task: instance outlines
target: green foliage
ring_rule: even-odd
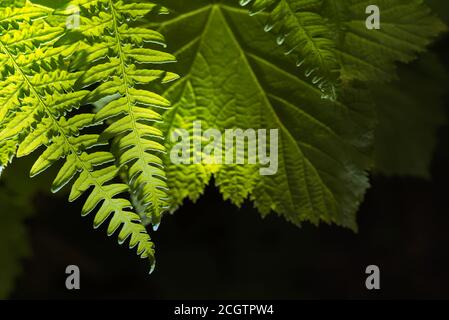
[[[407,63],[415,59],[417,54],[423,51],[438,33],[446,29],[445,25],[431,13],[430,9],[420,0],[388,0],[373,2],[368,0],[242,0],[239,2],[244,5],[252,2],[252,10],[256,13],[262,11],[270,11],[265,30],[273,29],[280,37],[278,43],[284,43],[289,53],[292,47],[305,60],[300,60],[299,64],[305,63],[312,70],[330,70],[339,69],[335,65],[335,60],[339,61],[342,80],[357,80],[383,82],[396,79],[395,68],[395,62],[403,62]],[[381,9],[381,29],[374,32],[367,29],[365,25],[366,17],[365,8],[373,4],[378,5]]]
[[[35,65],[35,61],[40,61],[44,64],[50,62],[43,50],[39,50],[36,45],[40,42],[54,43],[62,33],[64,29],[51,27],[42,20],[31,23],[31,19],[38,19],[48,15],[48,10],[28,5],[22,8],[13,8],[7,7],[1,8],[0,35],[0,103],[2,107],[0,111],[0,148],[1,152],[0,161],[0,166],[4,167],[14,157],[18,144],[28,133],[28,129],[33,123],[37,110],[33,108],[37,98],[29,90],[28,83],[33,82],[49,86],[47,80],[57,75],[53,74],[45,75],[46,79],[39,79],[39,74],[32,70]],[[20,100],[23,99],[25,105],[22,110]],[[35,57],[28,55],[35,50]]]
[[[449,3],[445,0],[426,0],[426,2],[439,17],[441,17],[446,24],[449,23]]]
[[[26,1],[24,0],[2,0],[2,2],[0,4],[1,7],[20,7],[24,5]]]
[[[330,26],[320,14],[320,10],[323,4],[323,0],[241,0],[240,5],[245,6],[251,3],[251,10],[250,14],[256,14],[260,12],[269,11],[270,13],[263,31],[270,32],[274,32],[277,36],[277,43],[284,46],[286,55],[292,54],[296,54],[296,65],[299,67],[303,65],[310,67],[306,72],[311,78],[313,84],[317,85],[324,94],[335,99],[335,82],[339,75],[339,71],[340,67],[335,49],[334,35]]]
[[[32,0],[33,3],[36,4],[45,6],[51,8],[55,9],[60,8],[67,6],[70,2],[70,0]]]
[[[389,2],[385,23],[385,30],[373,36],[366,31],[363,1],[351,1],[345,4],[328,1],[314,1],[312,7],[303,6],[308,11],[294,10],[305,14],[293,16],[285,9],[286,5],[301,7],[302,1],[254,1],[252,9],[255,13],[264,8],[271,8],[271,15],[258,14],[251,18],[246,10],[235,7],[233,1],[199,1],[187,5],[181,1],[171,0],[166,5],[176,13],[175,17],[156,25],[174,47],[179,63],[174,71],[185,76],[164,93],[174,104],[174,108],[165,114],[163,128],[168,141],[176,127],[188,129],[193,137],[192,120],[201,120],[205,130],[212,127],[223,130],[229,128],[280,128],[279,171],[275,176],[260,176],[255,166],[204,164],[174,165],[167,158],[167,174],[174,209],[187,197],[196,200],[212,176],[224,197],[240,206],[247,197],[251,199],[263,215],[273,211],[285,216],[288,220],[298,224],[305,219],[316,224],[320,221],[331,222],[355,229],[355,213],[368,185],[366,173],[373,163],[369,160],[375,120],[369,92],[353,80],[385,82],[380,73],[374,74],[370,66],[377,63],[388,70],[388,76],[395,78],[393,61],[409,62],[443,27],[439,20],[429,15],[427,9],[417,2],[405,5],[404,1]],[[295,17],[299,22],[320,3],[320,13],[328,19],[326,23],[334,31],[335,51],[341,65],[344,83],[340,86],[338,101],[334,101],[314,87],[313,68],[323,69],[310,51],[305,62],[308,68],[305,73],[293,71],[298,56],[285,54],[285,47],[279,48],[278,34],[290,26],[289,21]],[[399,16],[400,9],[419,16],[424,25],[419,33],[413,25],[398,26],[392,24],[396,17],[407,23],[407,16]],[[284,44],[291,47],[301,30],[297,24],[285,38]],[[310,40],[295,48],[300,56],[319,38]],[[409,45],[404,45],[402,38],[413,33],[419,34],[419,41],[410,38]],[[370,55],[362,55],[363,42],[371,43],[372,51]],[[362,59],[354,59],[343,53],[342,48],[354,55],[360,55]],[[380,45],[390,48],[391,55],[377,49]],[[275,36],[267,36],[267,24],[275,31]],[[168,142],[167,149],[171,148],[174,143]],[[349,45],[348,38],[354,38]]]
[[[127,184],[142,210],[141,215],[151,221],[154,225],[158,225],[164,210],[168,207],[166,190],[165,173],[163,169],[160,153],[165,151],[160,139],[163,134],[151,124],[161,119],[159,111],[170,107],[170,101],[148,89],[151,84],[157,81],[164,83],[177,79],[178,75],[155,69],[155,65],[175,62],[174,56],[151,47],[155,45],[164,45],[164,39],[161,34],[150,29],[131,26],[126,23],[127,20],[135,20],[150,13],[157,14],[166,13],[166,9],[151,2],[140,1],[114,2],[109,0],[87,1],[71,1],[84,11],[80,32],[84,35],[88,45],[82,58],[82,64],[87,70],[78,81],[78,86],[85,87],[98,83],[100,84],[85,100],[92,103],[112,95],[119,96],[108,103],[95,115],[95,122],[115,118],[100,137],[100,141],[107,141],[115,137],[114,146],[119,165],[126,170]]]
[[[24,157],[35,151],[40,154],[30,170],[33,177],[62,160],[51,190],[56,192],[73,181],[69,198],[72,202],[89,191],[81,214],[95,213],[94,228],[107,221],[109,235],[118,231],[119,244],[126,241],[154,266],[154,248],[144,225],[151,224],[155,230],[167,209],[175,210],[187,197],[196,201],[212,178],[224,197],[239,206],[249,198],[263,215],[275,212],[299,226],[303,221],[333,223],[357,230],[355,214],[369,185],[368,173],[373,167],[381,173],[425,175],[433,143],[433,132],[443,119],[441,112],[430,113],[422,106],[438,101],[442,93],[435,84],[444,81],[438,66],[427,58],[419,68],[399,72],[404,81],[386,87],[381,84],[396,79],[396,62],[411,62],[446,27],[421,0],[382,0],[375,3],[381,7],[381,30],[367,30],[365,8],[372,3],[366,0],[241,0],[219,0],[166,0],[163,7],[148,0],[74,0],[59,2],[38,0],[39,6],[19,1],[2,2],[0,6],[0,171],[16,157]],[[203,129],[279,129],[279,169],[274,176],[260,176],[259,165],[223,165],[218,163],[178,165],[171,162],[168,155],[174,143],[171,138],[178,127],[187,129],[194,142],[202,138],[194,135],[192,123],[201,119]],[[66,22],[77,6],[80,12],[80,27],[69,31]],[[173,55],[164,51],[166,37]],[[408,134],[413,129],[413,144]],[[407,114],[408,121],[403,121],[402,114]]]
[[[325,0],[323,8],[323,14],[331,23],[336,31],[337,43],[337,48],[342,66],[341,76],[343,80],[356,79],[367,81],[386,82],[397,78],[395,62],[408,63],[415,59],[418,53],[423,52],[428,44],[440,33],[446,29],[445,25],[439,20],[421,0],[391,0],[377,1],[377,5],[381,8],[381,29],[374,32],[366,28],[365,23],[366,17],[365,8],[373,2],[369,0],[351,0],[347,1],[333,0]]]
[[[129,185],[114,182],[120,168],[114,164],[115,157],[109,152],[98,149],[108,141],[104,137],[125,132],[130,129],[112,125],[100,136],[96,134],[81,134],[81,130],[109,117],[134,109],[134,113],[127,113],[134,118],[133,128],[139,127],[138,120],[158,118],[153,111],[135,106],[136,101],[153,106],[167,106],[167,101],[150,92],[131,88],[138,81],[148,82],[159,77],[161,73],[137,69],[132,65],[126,65],[130,58],[145,62],[163,62],[172,57],[142,48],[136,48],[130,43],[122,48],[118,33],[95,46],[85,48],[84,63],[91,63],[116,49],[121,53],[116,59],[110,58],[107,63],[94,66],[91,70],[98,72],[99,68],[109,67],[113,63],[119,64],[108,75],[113,77],[111,81],[102,84],[93,92],[86,90],[73,90],[74,84],[87,85],[106,78],[95,78],[96,73],[72,71],[70,57],[74,51],[79,49],[82,43],[55,45],[65,32],[63,27],[49,25],[43,17],[49,14],[48,9],[28,4],[24,7],[16,9],[5,8],[0,10],[0,27],[2,32],[0,38],[0,72],[2,76],[0,96],[2,100],[0,141],[8,148],[2,155],[2,159],[9,159],[15,147],[18,158],[25,156],[45,145],[45,150],[31,168],[31,177],[41,173],[60,159],[65,160],[51,187],[55,193],[77,176],[72,186],[69,201],[74,201],[87,191],[92,190],[82,210],[82,215],[87,215],[99,206],[94,221],[94,227],[98,227],[112,214],[108,228],[109,236],[120,229],[118,236],[120,244],[129,238],[129,247],[136,247],[141,258],[148,258],[152,266],[154,261],[153,245],[138,215],[130,210],[133,204],[117,195],[129,191]],[[144,14],[155,6],[150,4],[125,4],[120,1],[112,6],[113,24],[116,32],[121,31],[126,38],[139,43],[154,33],[148,32],[137,39],[125,23],[117,23]],[[81,113],[74,115],[69,113],[80,106],[81,102],[113,93],[124,93],[127,104],[117,105],[118,100],[105,107],[101,114]],[[135,141],[124,135],[118,143],[121,149],[134,145]],[[141,132],[131,131],[137,139],[156,131],[143,126]],[[144,181],[138,190],[146,197],[148,188],[160,188]],[[81,6],[103,5],[105,1],[74,1]],[[131,166],[136,188],[140,181],[136,175],[141,171],[140,167]],[[143,140],[138,142],[141,151],[157,144]],[[94,31],[91,36],[100,39],[107,25]],[[121,156],[126,163],[136,158],[125,151]],[[151,52],[160,57],[157,61],[145,55]],[[124,76],[113,76],[119,70]]]
[[[376,171],[388,175],[409,175],[430,178],[429,168],[436,142],[436,129],[446,122],[442,98],[446,93],[444,85],[449,79],[437,57],[427,54],[410,67],[402,67],[399,71],[400,81],[396,81],[392,84],[387,86],[378,85],[373,87],[373,94],[376,104],[379,123],[376,134],[375,155]]]

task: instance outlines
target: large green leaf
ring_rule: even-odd
[[[349,88],[343,92],[340,103],[322,99],[320,90],[313,86],[307,75],[300,74],[292,66],[293,57],[284,55],[270,34],[263,31],[263,17],[250,17],[245,9],[233,6],[234,1],[195,1],[188,4],[182,1],[172,0],[165,3],[173,11],[173,18],[158,24],[159,31],[166,35],[167,42],[174,47],[179,63],[175,71],[184,76],[182,80],[172,85],[164,94],[174,103],[172,110],[164,114],[168,149],[174,146],[170,138],[177,128],[187,128],[193,137],[193,120],[201,120],[203,129],[216,128],[222,131],[233,128],[250,129],[279,129],[279,166],[276,175],[260,176],[258,165],[195,164],[187,165],[174,165],[167,156],[167,176],[174,208],[186,198],[197,199],[212,176],[224,197],[239,205],[249,196],[263,215],[273,211],[282,214],[288,220],[298,224],[305,220],[318,224],[319,221],[331,222],[356,229],[355,212],[368,185],[365,169],[370,164],[365,155],[370,149],[373,126],[372,107],[366,102],[369,98],[363,88]]]

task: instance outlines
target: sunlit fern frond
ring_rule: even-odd
[[[129,239],[129,247],[138,247],[137,252],[143,258],[148,258],[153,267],[154,257],[153,245],[138,215],[130,210],[132,206],[129,201],[117,196],[128,191],[128,185],[114,182],[119,170],[114,163],[115,158],[111,153],[99,149],[103,142],[99,142],[99,134],[81,134],[82,129],[95,124],[95,114],[77,112],[76,116],[71,111],[78,109],[89,91],[72,89],[83,72],[71,72],[68,61],[74,51],[78,48],[78,44],[59,46],[56,43],[65,32],[65,28],[49,26],[42,18],[48,13],[46,9],[28,5],[22,8],[14,9],[6,8],[0,9],[0,116],[0,146],[10,152],[17,147],[17,157],[23,157],[39,149],[44,149],[31,169],[31,177],[39,174],[61,159],[64,161],[53,183],[52,192],[57,191],[74,179],[69,200],[74,201],[84,193],[91,189],[81,212],[85,216],[99,207],[94,219],[94,227],[98,227],[110,217],[108,229],[109,236],[119,229],[119,243]]]
[[[177,75],[156,68],[157,65],[174,62],[174,56],[159,50],[158,46],[164,45],[164,37],[159,33],[147,28],[139,27],[137,21],[145,15],[166,13],[166,9],[148,1],[77,0],[71,2],[80,8],[81,14],[79,31],[87,43],[85,55],[81,57],[77,65],[84,67],[87,71],[76,85],[83,87],[97,85],[96,89],[88,96],[87,101],[92,103],[107,97],[113,97],[97,114],[94,121],[106,121],[109,125],[100,137],[102,141],[113,140],[116,157],[122,169],[127,171],[128,182],[133,198],[137,200],[136,206],[142,209],[141,216],[155,226],[159,224],[162,215],[167,208],[167,188],[164,169],[162,165],[161,155],[165,150],[162,143],[162,133],[152,125],[161,120],[160,111],[169,107],[170,102],[150,89],[155,81],[164,83],[177,79]]]

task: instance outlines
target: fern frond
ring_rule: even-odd
[[[103,142],[115,138],[113,143],[120,166],[127,171],[128,182],[133,198],[139,200],[137,206],[143,208],[142,219],[148,220],[155,225],[159,223],[163,213],[167,208],[167,188],[161,155],[165,150],[161,142],[162,133],[152,125],[161,120],[160,111],[171,106],[169,101],[148,89],[153,81],[168,82],[177,79],[177,75],[160,70],[153,69],[153,65],[174,62],[175,57],[151,46],[164,44],[164,37],[155,31],[134,26],[129,23],[149,13],[165,13],[166,9],[146,1],[123,1],[101,0],[89,1],[71,1],[90,16],[82,16],[80,29],[89,45],[85,50],[86,54],[81,64],[89,68],[77,84],[84,87],[97,83],[98,87],[88,96],[87,101],[92,103],[109,96],[118,97],[105,105],[97,114],[95,118],[96,122],[114,119],[100,137]]]
[[[112,215],[108,228],[109,236],[120,229],[118,236],[120,244],[130,238],[129,244],[130,248],[137,246],[137,253],[143,258],[148,258],[154,267],[154,255],[153,244],[138,215],[128,209],[132,208],[130,201],[116,196],[129,190],[126,184],[113,182],[119,171],[113,162],[115,158],[110,152],[88,150],[103,144],[97,134],[81,134],[82,129],[95,124],[95,114],[84,114],[70,115],[70,111],[79,107],[89,91],[72,91],[82,72],[70,72],[64,55],[73,52],[74,48],[70,46],[58,48],[37,47],[41,43],[54,44],[66,30],[62,28],[49,26],[45,22],[26,19],[29,8],[14,9],[19,20],[9,20],[1,25],[0,44],[1,87],[0,94],[2,120],[0,124],[0,145],[2,149],[8,147],[9,154],[13,148],[17,148],[17,157],[23,157],[44,146],[45,149],[31,168],[31,177],[44,171],[60,159],[66,159],[53,183],[52,192],[57,191],[74,179],[69,199],[73,201],[92,188],[82,210],[82,214],[87,215],[99,207],[94,219],[94,227],[98,227]],[[6,16],[11,17],[11,9],[0,9],[0,21]]]
[[[251,5],[250,15],[254,15],[263,12],[268,12],[268,17],[264,28],[266,32],[274,32],[277,36],[277,40],[278,45],[283,45],[286,55],[293,54],[297,56],[297,66],[304,68],[305,75],[310,78],[312,83],[320,88],[324,95],[335,100],[335,88],[339,75],[339,64],[337,55],[335,51],[335,41],[333,33],[326,21],[318,12],[322,5],[322,0],[240,0],[240,4],[243,6]]]

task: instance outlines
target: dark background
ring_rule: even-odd
[[[409,178],[371,176],[372,185],[358,214],[359,234],[334,226],[322,225],[318,228],[307,224],[299,229],[274,214],[263,220],[249,202],[240,209],[222,200],[212,181],[204,196],[195,204],[188,203],[173,215],[164,218],[158,231],[151,233],[157,247],[157,266],[153,275],[147,275],[148,265],[124,246],[118,246],[115,236],[107,238],[105,228],[95,231],[92,227],[92,217],[80,219],[82,201],[68,205],[65,197],[39,194],[34,197],[35,214],[27,222],[33,256],[24,261],[24,269],[11,298],[96,298],[215,299],[252,298],[287,299],[312,298],[449,298],[449,212],[448,208],[449,154],[449,125],[438,130],[438,145],[432,165],[432,181]],[[381,291],[368,291],[365,287],[365,267],[371,264],[379,265],[381,272]],[[65,267],[70,264],[79,265],[81,272],[81,290],[68,291],[65,287]],[[448,38],[438,41],[434,48],[449,67]]]

